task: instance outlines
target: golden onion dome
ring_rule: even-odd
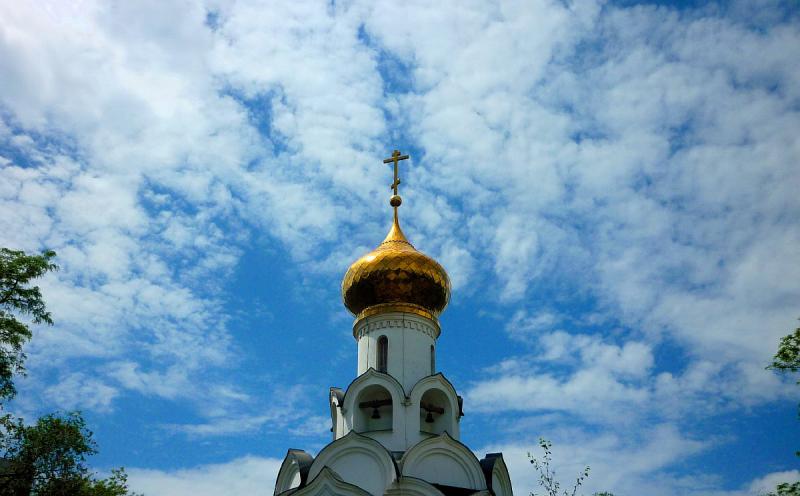
[[[407,239],[400,228],[397,214],[398,198],[395,207],[393,224],[387,236],[377,248],[358,259],[349,267],[342,282],[342,295],[345,305],[357,318],[386,311],[407,311],[423,315],[434,319],[444,310],[450,299],[450,282],[447,273],[439,263],[430,257],[416,250]]]

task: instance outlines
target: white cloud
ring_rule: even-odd
[[[183,433],[193,438],[197,438],[266,432],[270,433],[287,432],[295,436],[321,439],[329,433],[331,418],[313,414],[317,410],[309,402],[309,398],[314,398],[308,385],[294,384],[290,386],[274,386],[264,397],[248,395],[235,386],[217,386],[202,394],[206,404],[201,412],[206,421],[200,423],[168,424],[161,426],[167,431]],[[181,390],[181,394],[198,395],[195,390],[185,387]]]
[[[98,411],[105,412],[110,410],[114,398],[118,396],[120,390],[96,378],[92,378],[80,373],[73,373],[62,379],[57,383],[45,389],[44,394],[59,408],[65,410],[75,410],[81,408],[86,408]]]
[[[592,432],[566,428],[550,429],[546,432],[537,432],[536,427],[528,427],[526,431],[517,435],[518,441],[503,445],[491,445],[475,452],[481,457],[484,453],[502,451],[516,491],[523,493],[540,490],[537,473],[528,460],[528,453],[540,459],[543,455],[537,441],[538,434],[548,438],[553,444],[553,467],[557,472],[557,478],[563,486],[570,486],[585,466],[591,466],[590,475],[580,491],[585,494],[606,491],[616,494],[671,496],[676,494],[698,496],[759,496],[774,490],[778,483],[800,481],[800,473],[795,470],[769,473],[758,477],[736,489],[722,490],[723,481],[719,475],[707,472],[691,463],[694,457],[716,446],[720,440],[693,440],[673,424],[662,424],[640,430],[634,435],[624,432],[599,434]],[[684,472],[677,472],[671,468],[677,464],[693,467]]]
[[[485,412],[515,411],[530,412],[566,412],[592,423],[629,424],[647,413],[651,405],[656,404],[655,393],[649,383],[649,373],[654,361],[651,347],[643,343],[630,341],[620,345],[610,344],[593,335],[571,335],[561,330],[539,336],[539,345],[533,354],[506,359],[488,371],[491,375],[488,379],[476,382],[466,393],[467,404],[472,408]],[[555,318],[549,315],[545,318],[537,317],[528,320],[527,324],[537,326],[544,320],[549,321]]]
[[[138,493],[168,496],[216,496],[222,494],[270,494],[273,490],[278,470],[282,461],[277,459],[252,456],[246,456],[224,463],[203,465],[187,469],[181,469],[172,471],[135,468],[126,469],[129,476],[129,485],[132,490]]]
[[[520,309],[514,313],[512,317],[506,326],[506,329],[512,337],[519,338],[535,338],[537,334],[552,331],[561,320],[559,316],[551,312],[544,311],[531,315],[524,310]]]
[[[590,475],[581,491],[587,494],[603,491],[608,491],[617,494],[645,494],[657,496],[662,495],[687,494],[683,489],[677,490],[676,483],[663,472],[676,462],[688,459],[710,447],[710,443],[688,438],[673,425],[663,424],[641,430],[634,436],[611,433],[598,434],[576,430],[552,430],[543,435],[553,443],[553,457],[552,468],[556,470],[558,479],[564,487],[571,487],[575,477],[587,466],[591,468]],[[502,451],[504,459],[509,468],[512,481],[517,492],[526,493],[539,490],[538,476],[527,457],[528,453],[540,459],[543,455],[536,440],[537,432],[527,432],[525,440],[503,445],[492,445],[478,451],[480,453]]]

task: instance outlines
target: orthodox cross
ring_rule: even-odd
[[[383,164],[393,163],[394,173],[394,181],[390,187],[392,188],[395,196],[399,195],[398,194],[398,186],[401,182],[398,176],[398,161],[403,160],[409,159],[409,155],[401,155],[401,152],[398,150],[394,150],[391,157],[383,160]]]

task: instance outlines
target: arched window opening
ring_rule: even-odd
[[[423,394],[420,403],[420,431],[424,433],[438,435],[446,431],[452,434],[452,413],[450,403],[445,393],[437,389],[430,389]]]
[[[393,415],[393,403],[389,391],[380,385],[372,385],[365,388],[358,396],[357,405],[359,410],[355,412],[354,425],[354,429],[359,433],[392,429]]]
[[[435,374],[435,350],[433,345],[431,345],[430,348],[430,371],[431,375]]]
[[[377,370],[383,373],[387,373],[388,368],[388,339],[385,335],[378,338],[377,347]]]

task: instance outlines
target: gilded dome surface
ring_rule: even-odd
[[[412,309],[422,309],[434,318],[440,314],[449,302],[450,292],[450,283],[448,275],[442,266],[433,259],[415,249],[408,241],[400,228],[395,209],[394,222],[386,238],[378,247],[360,258],[352,264],[346,273],[342,282],[342,294],[345,306],[356,316],[360,316],[372,309],[379,309],[378,304],[388,308],[401,306]]]

